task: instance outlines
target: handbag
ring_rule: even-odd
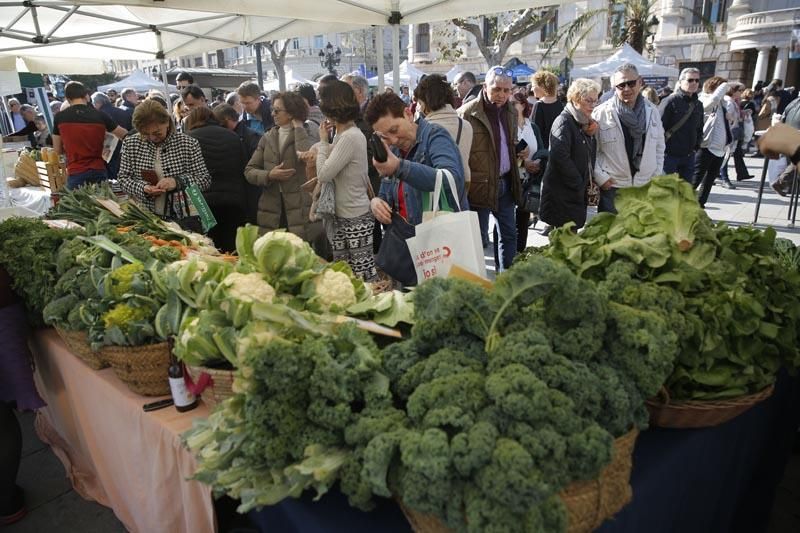
[[[415,236],[415,227],[398,213],[393,210],[391,224],[385,229],[379,249],[375,259],[375,265],[392,278],[407,286],[414,286],[417,282],[417,275],[411,255],[406,240]]]
[[[167,199],[168,214],[165,218],[169,221],[176,222],[182,229],[200,234],[205,234],[200,216],[192,213],[191,207],[187,195],[182,191],[171,191]]]
[[[443,178],[446,177],[451,191],[456,191],[455,182],[451,173],[443,169],[437,171],[432,203],[433,215],[428,221],[424,221],[415,228],[415,236],[405,240],[413,260],[417,279],[421,281],[435,277],[447,276],[451,268],[456,265],[479,276],[486,277],[486,271],[478,217],[476,211],[461,211],[457,195],[454,196],[457,212],[439,213],[440,196]]]

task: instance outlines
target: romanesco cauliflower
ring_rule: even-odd
[[[152,312],[149,308],[143,307],[133,307],[125,303],[121,303],[116,305],[102,316],[103,323],[106,329],[110,329],[116,326],[124,333],[130,333],[132,324],[138,321],[147,320],[152,316]]]

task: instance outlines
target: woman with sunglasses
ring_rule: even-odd
[[[257,213],[257,220],[261,233],[284,228],[312,244],[318,254],[326,256],[326,239],[320,223],[310,221],[309,213],[312,202],[311,195],[301,187],[307,180],[305,163],[297,157],[297,152],[310,150],[314,140],[308,134],[306,122],[308,107],[302,96],[295,92],[282,92],[272,100],[271,114],[276,125],[263,135],[256,150],[245,168],[245,178],[251,184],[261,188]]]
[[[574,80],[567,91],[568,103],[552,125],[549,148],[550,157],[543,178],[540,209],[540,218],[550,226],[558,227],[573,221],[574,229],[580,228],[585,224],[588,201],[588,189],[594,167],[596,154],[596,142],[594,136],[598,125],[592,118],[592,112],[598,101],[600,90],[600,85],[590,79],[580,78]]]

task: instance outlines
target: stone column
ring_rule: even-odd
[[[767,78],[767,72],[769,57],[769,48],[759,48],[754,74],[753,87],[754,88],[757,82],[762,80],[769,82]]]
[[[729,31],[735,28],[737,24],[737,19],[741,16],[751,13],[751,8],[749,0],[733,0],[733,1],[727,12],[727,26]]]
[[[788,48],[782,47],[784,48],[778,48],[778,52],[776,57],[776,61],[772,78],[775,79],[779,79],[785,82],[785,77],[787,72],[787,68]]]

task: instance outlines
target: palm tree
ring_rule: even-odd
[[[550,41],[542,59],[546,58],[559,43],[563,43],[569,59],[600,17],[604,14],[611,20],[610,35],[613,46],[618,47],[626,42],[639,53],[643,54],[645,50],[653,53],[653,41],[660,21],[657,16],[660,0],[617,0],[605,9],[597,9],[584,12],[569,24],[560,29]],[[716,39],[713,26],[706,17],[692,9],[684,7],[679,8],[698,16],[705,27],[711,42],[715,43]]]

